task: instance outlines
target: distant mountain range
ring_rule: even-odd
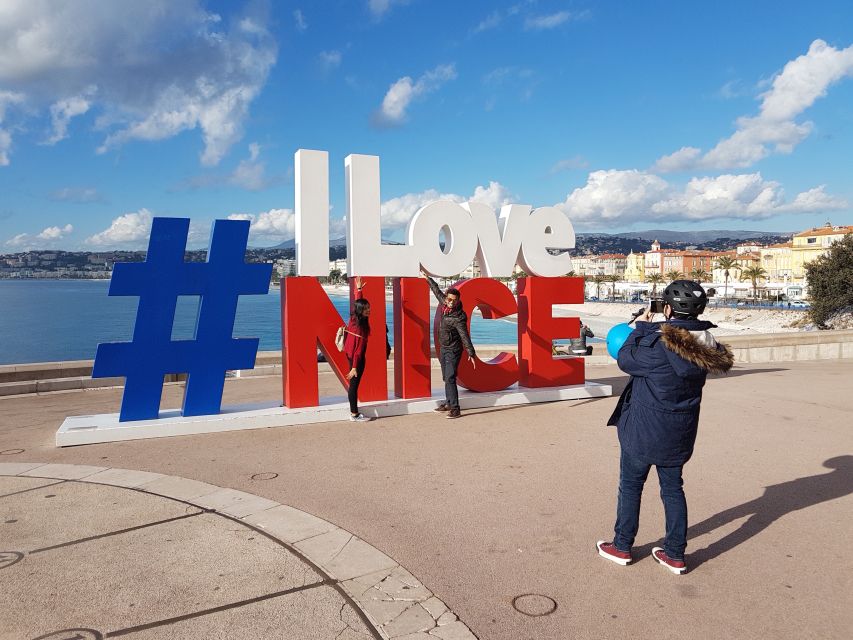
[[[673,231],[661,229],[655,229],[611,234],[603,233],[577,233],[577,238],[590,239],[611,239],[642,240],[650,243],[656,239],[665,245],[669,243],[686,244],[704,244],[718,239],[743,240],[771,237],[790,237],[794,232],[757,231],[741,230],[710,230],[688,231]],[[330,239],[328,247],[346,247],[346,239],[343,237]],[[275,249],[295,249],[295,240],[292,239],[270,248]],[[400,243],[384,239],[384,242],[392,244],[401,244]]]
[[[747,240],[772,236],[778,237],[783,236],[790,237],[794,232],[759,231],[737,230],[710,230],[688,231],[675,231],[656,229],[611,234],[595,233],[578,233],[577,236],[590,238],[597,237],[604,237],[645,240],[651,242],[656,239],[663,244],[670,243],[703,243],[724,238],[735,240]]]

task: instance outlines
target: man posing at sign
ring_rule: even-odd
[[[476,368],[476,353],[467,329],[467,315],[461,305],[459,290],[450,287],[444,294],[437,283],[424,272],[422,272],[439,303],[437,312],[439,320],[439,356],[446,397],[445,401],[434,410],[440,412],[448,412],[446,418],[453,419],[461,416],[456,379],[458,366],[461,359],[463,348],[468,354],[473,364]]]

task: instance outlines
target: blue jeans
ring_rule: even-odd
[[[651,465],[638,460],[622,450],[620,465],[620,476],[614,544],[619,551],[630,551],[638,531],[641,499],[644,484],[650,471]],[[687,521],[687,508],[686,499],[683,491],[682,466],[668,467],[656,466],[660,487],[660,495],[665,509],[666,531],[664,550],[669,558],[683,560],[686,547]]]
[[[443,381],[445,382],[445,386],[446,404],[452,409],[459,409],[459,404],[457,382],[457,370],[463,352],[456,353],[451,351],[442,351],[440,355],[440,361]]]

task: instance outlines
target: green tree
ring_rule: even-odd
[[[664,283],[665,281],[664,277],[658,273],[653,273],[646,276],[646,282],[653,284],[651,295],[653,298],[656,294],[658,285]]]
[[[767,274],[764,268],[757,266],[751,266],[741,270],[740,277],[740,281],[751,280],[753,289],[753,297],[757,299],[757,289],[758,283],[761,279],[765,279]]]
[[[731,271],[733,271],[740,268],[735,259],[730,256],[720,256],[717,260],[715,268],[723,270],[724,274],[724,280],[725,284],[724,291],[724,300],[727,300],[727,291],[728,283]]]
[[[847,235],[840,241],[834,242],[826,253],[815,260],[805,264],[806,277],[808,284],[811,303],[809,313],[812,320],[821,328],[825,328],[825,322],[834,312],[853,305],[853,235]]]
[[[608,281],[609,276],[603,275],[596,275],[592,277],[596,287],[596,296],[599,300],[601,299],[600,290],[602,284]]]
[[[671,270],[666,273],[665,276],[670,282],[683,278],[683,274],[677,270]]]
[[[341,270],[337,269],[332,269],[329,273],[329,278],[330,282],[334,284],[339,283],[343,275]]]
[[[710,279],[710,274],[705,270],[701,268],[695,268],[690,273],[690,277],[700,283],[700,284]]]

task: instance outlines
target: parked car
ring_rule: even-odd
[[[790,303],[790,307],[793,308],[809,308],[810,306],[807,302],[799,300],[795,300],[797,301],[791,301]]]
[[[595,296],[592,296],[588,298],[588,301],[592,302],[596,302],[599,301],[599,298]]]

